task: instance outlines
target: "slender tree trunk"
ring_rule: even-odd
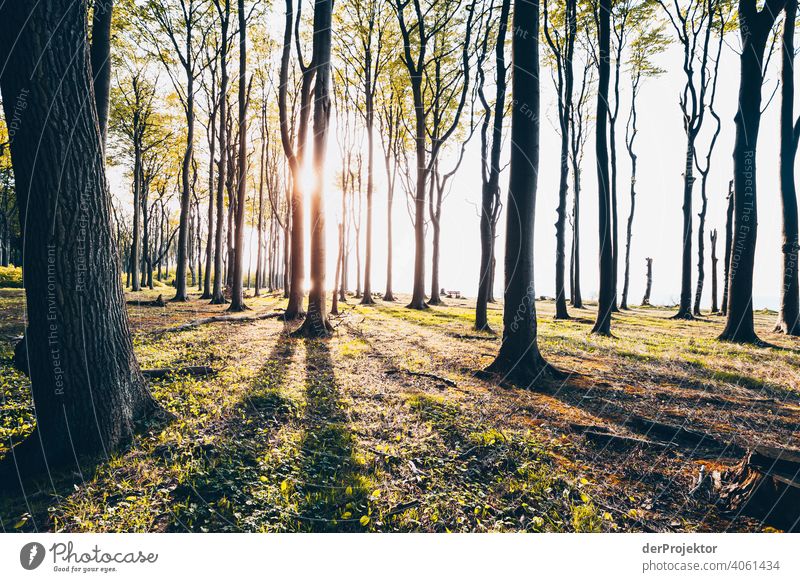
[[[729,289],[728,285],[729,281],[729,271],[732,248],[733,216],[734,205],[733,190],[733,179],[729,183],[729,192],[727,198],[725,238],[724,271],[723,292],[721,304],[721,315],[727,315],[727,309]]]
[[[237,194],[235,234],[235,248],[233,270],[233,280],[231,304],[228,310],[234,312],[240,312],[248,309],[244,302],[243,291],[244,239],[246,205],[247,163],[247,87],[246,70],[247,66],[246,55],[246,18],[244,0],[238,0],[239,48],[238,126],[239,130],[238,140],[237,181]]]
[[[798,279],[798,214],[794,167],[798,141],[800,134],[800,123],[795,121],[793,112],[794,94],[794,35],[797,12],[797,0],[790,0],[786,3],[783,35],[782,66],[781,113],[780,182],[783,225],[782,257],[783,261],[780,309],[775,330],[784,333],[795,336],[800,335],[800,285]]]
[[[23,268],[28,320],[25,336],[36,422],[34,433],[7,453],[0,465],[0,483],[17,488],[20,482],[66,467],[77,469],[76,460],[86,455],[107,455],[130,440],[138,423],[154,413],[158,408],[141,374],[133,350],[111,226],[111,200],[105,176],[102,142],[95,105],[85,97],[92,94],[85,1],[52,0],[46,3],[8,2],[0,6],[0,59],[4,63],[0,84],[6,119],[13,119],[14,108],[25,102],[24,118],[10,145],[16,184],[26,184],[16,192],[24,242]],[[70,132],[64,133],[64,120],[69,120]]]
[[[599,231],[599,255],[600,277],[597,318],[592,333],[611,336],[611,315],[613,308],[615,289],[613,278],[613,253],[611,196],[609,178],[609,154],[607,134],[608,118],[608,95],[610,71],[609,53],[610,45],[610,22],[611,0],[600,0],[598,17],[599,23],[598,37],[599,41],[599,73],[596,118],[596,150],[598,185]]]
[[[325,239],[324,180],[325,160],[330,118],[331,34],[333,0],[317,0],[314,9],[314,62],[316,80],[314,94],[313,135],[315,180],[311,197],[311,259],[310,263],[311,279],[307,316],[302,325],[295,333],[304,337],[327,337],[333,330],[327,316],[325,285]]]
[[[131,255],[130,259],[131,287],[132,291],[141,291],[140,272],[140,245],[141,204],[142,174],[141,135],[141,131],[135,118],[133,125],[134,141],[134,158],[133,195],[134,193]]]
[[[716,253],[717,233],[717,229],[712,229],[710,233],[711,249],[711,271],[712,280],[711,295],[712,293],[711,302],[711,313],[718,313],[718,302],[717,304],[718,290],[717,265],[718,261]]]
[[[396,301],[393,292],[392,278],[393,274],[392,270],[393,256],[393,229],[392,212],[394,193],[394,187],[395,183],[394,178],[390,178],[387,193],[387,259],[386,286],[383,301]],[[387,175],[389,175],[389,165],[387,160]]]
[[[191,51],[189,47],[191,43],[191,28],[187,33],[187,64],[186,68],[187,80],[186,105],[186,121],[187,125],[186,144],[182,167],[182,190],[181,194],[177,252],[176,256],[176,276],[175,281],[176,293],[172,301],[188,301],[186,274],[188,255],[190,198],[191,194],[191,179],[190,175],[194,144],[194,77],[191,62]]]
[[[698,215],[699,219],[698,228],[698,276],[693,308],[693,315],[697,316],[701,316],[701,303],[705,277],[705,265],[704,261],[705,245],[705,220],[707,209],[707,173],[701,176],[701,210]]]
[[[371,76],[367,75],[366,110],[367,156],[367,183],[366,196],[367,208],[364,276],[364,286],[361,304],[374,304],[375,302],[372,296],[371,282],[373,219],[374,162],[374,109],[370,86]],[[371,67],[371,58],[366,66]]]

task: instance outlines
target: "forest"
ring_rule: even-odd
[[[52,0],[0,4],[0,530],[8,532],[800,532],[800,297],[796,155],[800,133],[794,86],[796,0]]]

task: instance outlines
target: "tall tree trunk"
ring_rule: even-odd
[[[233,279],[231,303],[227,311],[238,312],[246,310],[243,293],[244,238],[246,206],[247,162],[247,121],[246,36],[246,18],[244,0],[238,0],[239,48],[238,121],[237,196],[235,223],[235,244],[233,270]]]
[[[371,278],[372,253],[373,223],[374,158],[374,109],[371,86],[371,74],[367,73],[366,78],[366,105],[365,109],[366,119],[367,147],[367,183],[366,196],[367,208],[364,276],[364,285],[361,303],[367,305],[376,303],[372,297]],[[366,65],[371,72],[372,60],[368,54]]]
[[[734,212],[733,241],[729,277],[729,288],[727,322],[719,339],[736,342],[760,343],[754,328],[752,291],[757,229],[756,150],[761,114],[761,104],[762,66],[766,45],[772,25],[785,4],[786,0],[767,0],[759,12],[755,0],[739,0],[740,29],[742,33],[742,50],[740,54],[740,69],[739,106],[735,119],[736,134],[733,154],[734,164]]]
[[[539,122],[540,100],[539,71],[539,0],[514,0],[512,53],[512,83],[516,104],[512,111],[510,178],[508,197],[506,229],[504,326],[502,343],[498,355],[488,370],[522,386],[530,386],[550,369],[538,349],[534,281],[534,226],[539,157]]]
[[[333,330],[327,316],[325,286],[325,243],[324,178],[326,151],[330,119],[331,35],[333,0],[317,0],[314,9],[314,63],[316,80],[314,91],[313,136],[314,151],[313,156],[315,180],[311,195],[311,258],[310,262],[311,288],[309,294],[308,311],[302,326],[294,333],[304,337],[327,337]]]
[[[637,125],[637,118],[636,99],[638,92],[640,73],[636,72],[632,82],[632,91],[630,112],[626,129],[626,146],[630,160],[631,166],[630,191],[630,208],[627,222],[626,235],[625,267],[623,289],[620,306],[621,309],[628,309],[628,301],[630,277],[630,254],[632,238],[632,228],[635,208],[637,165],[637,156],[634,152],[634,144],[636,136],[638,132]]]
[[[142,177],[141,129],[136,119],[138,117],[135,113],[133,122],[134,144],[134,151],[133,192],[134,196],[133,205],[133,214],[132,237],[130,263],[131,281],[131,287],[132,291],[141,291],[140,272],[140,246],[141,203]]]
[[[800,137],[800,121],[795,121],[793,112],[794,94],[794,35],[797,12],[797,0],[790,0],[786,3],[782,46],[782,69],[781,110],[780,182],[783,225],[783,238],[782,245],[783,271],[780,308],[775,330],[790,335],[800,335],[800,287],[798,279],[798,214],[794,167],[798,141]]]
[[[179,220],[178,241],[176,255],[176,274],[175,283],[176,293],[172,301],[188,301],[186,273],[188,258],[189,228],[189,222],[191,187],[191,165],[193,157],[194,141],[194,79],[191,50],[191,28],[187,28],[187,37],[186,72],[187,78],[186,101],[186,147],[183,160],[181,177],[182,185]]]
[[[115,255],[116,250],[111,228],[111,201],[105,176],[102,143],[95,106],[85,98],[91,94],[86,1],[53,0],[46,3],[8,2],[0,6],[0,58],[5,65],[0,76],[0,88],[6,119],[11,119],[18,104],[25,103],[24,119],[10,145],[16,183],[27,185],[18,191],[18,206],[24,244],[23,269],[28,319],[25,337],[37,424],[34,433],[7,453],[0,465],[0,481],[9,486],[56,469],[72,466],[84,455],[107,455],[130,440],[137,424],[159,408],[148,391],[134,355]],[[65,136],[63,120],[70,121],[70,134]]]
[[[266,104],[263,104],[261,115],[262,119],[261,132],[261,145],[260,158],[259,181],[258,210],[257,243],[257,263],[254,296],[259,296],[261,287],[263,283],[262,256],[263,252],[262,245],[263,222],[264,216],[264,189],[266,154],[266,141],[267,137],[266,122]],[[271,222],[270,234],[274,234],[274,219]],[[271,275],[269,284],[271,292],[273,281]],[[274,254],[270,253],[270,258],[274,258]],[[274,260],[270,260],[271,266]]]
[[[573,161],[573,218],[572,263],[572,271],[571,275],[572,285],[571,291],[572,299],[571,303],[574,308],[583,308],[581,286],[580,245],[580,206],[581,184],[580,167]]]
[[[393,292],[393,279],[392,281],[393,271],[392,267],[393,259],[393,235],[392,212],[394,193],[394,187],[395,183],[394,178],[390,177],[387,192],[387,259],[386,286],[383,301],[396,301]],[[387,159],[387,175],[389,175],[389,163]]]
[[[216,216],[214,253],[214,282],[210,304],[227,304],[223,289],[224,279],[223,246],[224,218],[224,190],[227,178],[227,158],[230,138],[227,131],[228,125],[227,114],[228,116],[227,95],[229,78],[227,70],[228,46],[228,31],[230,20],[230,0],[224,0],[224,9],[220,9],[219,4],[221,37],[220,48],[220,66],[219,107],[219,128],[218,135],[220,150],[216,194]]]
[[[608,97],[610,70],[609,54],[610,44],[610,22],[611,0],[600,0],[598,17],[599,63],[599,72],[596,117],[596,149],[598,193],[599,223],[598,227],[599,239],[599,258],[600,276],[597,318],[592,333],[611,336],[611,316],[615,291],[613,276],[613,255],[612,224],[609,174],[609,154],[607,134],[608,118]]]

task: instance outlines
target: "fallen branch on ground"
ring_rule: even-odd
[[[169,368],[143,369],[141,371],[144,376],[149,379],[160,379],[172,374],[177,375],[205,376],[213,374],[215,370],[208,366],[185,366],[187,367]]]
[[[388,375],[403,374],[413,376],[429,378],[443,383],[448,386],[452,387],[456,387],[457,385],[455,381],[431,373],[423,372],[418,372],[402,369],[389,369],[384,372]]]

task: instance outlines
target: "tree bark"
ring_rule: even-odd
[[[11,450],[0,464],[0,477],[6,484],[76,464],[85,455],[109,454],[130,440],[137,424],[159,408],[147,389],[133,352],[111,228],[111,202],[104,171],[102,140],[95,105],[85,97],[93,91],[89,60],[86,1],[53,0],[46,3],[5,3],[0,9],[0,57],[5,64],[0,79],[5,117],[11,120],[16,107],[24,107],[24,119],[10,145],[16,182],[27,187],[18,191],[20,223],[23,227],[24,246],[23,268],[28,318],[25,337],[37,423],[34,433]],[[64,135],[63,120],[70,120],[70,135]]]
[[[717,229],[712,229],[710,233],[711,249],[711,271],[712,280],[711,295],[712,293],[711,302],[711,313],[718,313],[718,301],[717,303],[718,289],[717,266],[718,261],[716,253],[717,233]]]
[[[727,309],[729,289],[728,285],[729,279],[729,271],[732,248],[733,216],[734,203],[733,194],[733,186],[734,180],[729,180],[729,191],[727,197],[726,224],[725,231],[724,271],[723,284],[723,292],[721,304],[721,315],[727,315]]]
[[[246,54],[246,18],[244,0],[238,0],[239,48],[238,118],[237,200],[235,222],[235,243],[233,273],[233,283],[229,311],[240,312],[249,308],[244,304],[243,290],[244,238],[246,204],[247,166],[247,92],[246,71],[247,67]]]
[[[311,286],[309,294],[308,310],[305,320],[295,334],[304,337],[328,337],[332,331],[326,308],[325,277],[325,242],[324,179],[325,163],[331,105],[330,90],[331,64],[331,35],[333,0],[317,0],[314,9],[314,55],[313,59],[316,80],[314,90],[313,135],[315,180],[311,194],[311,257],[310,264]]]
[[[598,313],[592,332],[600,335],[611,336],[611,318],[615,289],[613,278],[613,243],[611,230],[613,226],[612,222],[609,175],[609,154],[607,134],[608,118],[608,97],[610,70],[610,22],[611,0],[600,0],[598,13],[599,71],[596,118],[596,141],[595,145],[597,165],[599,221],[598,227],[599,239],[599,257],[600,275],[598,305]]]
[[[794,42],[795,22],[797,14],[797,0],[788,0],[785,9],[784,29],[782,39],[782,79],[780,129],[781,134],[780,155],[780,183],[783,225],[782,233],[783,237],[782,246],[783,273],[781,289],[781,302],[775,330],[789,335],[800,336],[800,285],[798,279],[798,214],[794,167],[798,141],[800,137],[800,120],[795,121],[793,112],[794,94]]]
[[[506,225],[504,329],[502,343],[497,357],[487,370],[521,386],[529,387],[552,369],[542,356],[538,349],[534,280],[534,227],[539,158],[539,130],[540,94],[539,71],[539,5],[537,0],[514,0],[512,53],[512,84],[516,102],[512,112],[510,172]]]
[[[761,11],[757,10],[755,0],[739,0],[740,29],[742,33],[742,51],[740,55],[740,69],[739,108],[735,117],[736,134],[733,154],[734,162],[734,210],[733,243],[730,263],[727,323],[719,339],[743,343],[761,343],[754,330],[752,291],[757,225],[756,150],[761,114],[761,93],[763,60],[769,33],[786,0],[767,0]]]
[[[642,306],[650,306],[650,297],[651,293],[653,276],[652,273],[652,267],[653,259],[649,257],[646,260],[646,287],[644,295],[642,301]]]

